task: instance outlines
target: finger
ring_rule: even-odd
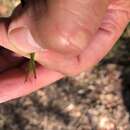
[[[126,27],[129,21],[129,19],[127,13],[123,11],[113,9],[109,9],[107,14],[103,21],[102,25],[99,30],[97,34],[94,39],[90,45],[80,57],[80,68],[82,68],[82,71],[88,70],[90,69],[102,59],[110,50],[119,38],[121,35],[123,31]]]
[[[130,20],[130,1],[128,0],[123,1],[125,0],[112,0],[112,4],[110,5],[109,9],[119,10],[125,12],[126,12],[126,13],[128,16],[129,22]]]
[[[54,54],[51,54],[51,52],[43,55],[43,61],[40,62],[44,64],[44,60],[45,60],[47,65],[51,68],[52,65],[54,69],[55,67],[55,70],[59,71],[68,75],[74,75],[86,70],[88,70],[91,68],[103,58],[108,52],[116,42],[122,33],[124,29],[128,23],[129,20],[130,8],[127,8],[130,6],[129,1],[125,1],[121,0],[120,1],[113,3],[114,4],[110,6],[106,16],[103,20],[102,25],[99,30],[95,36],[94,40],[88,45],[90,45],[81,56],[74,59],[68,59],[69,61],[67,62],[66,58],[59,58],[61,57]],[[57,63],[61,64],[57,68]],[[55,60],[58,56],[58,60],[55,61]],[[64,67],[68,65],[68,67]]]
[[[8,35],[8,28],[10,21],[10,19],[8,18],[0,18],[0,31],[1,29],[0,34],[0,46],[10,49],[9,48],[12,50],[14,49],[13,45],[9,44],[8,37],[7,33]]]
[[[8,35],[8,30],[11,19],[9,18],[0,18],[0,46],[12,51],[18,53],[16,54],[21,54],[22,55],[23,54],[22,51],[21,51],[14,46],[14,45],[9,42]]]
[[[58,54],[58,55],[53,54],[50,52],[45,52],[42,56],[42,60],[39,59],[40,63],[43,64],[44,64],[51,68],[53,67],[53,69],[65,74],[69,75],[71,75],[69,76],[78,74],[83,71],[88,70],[89,70],[103,58],[110,50],[119,38],[127,25],[129,20],[128,21],[128,16],[126,12],[121,11],[117,10],[111,10],[108,10],[107,14],[103,21],[101,26],[94,38],[93,40],[86,49],[79,57],[77,57],[70,59],[64,58]]]
[[[54,52],[54,51],[47,50],[43,52],[39,52],[35,53],[35,60],[42,65],[47,68],[51,70],[54,70],[61,73],[65,75],[72,76],[76,71],[79,64],[79,61],[77,57],[69,57],[65,55],[63,55],[59,53]]]
[[[38,13],[42,10],[40,10],[45,3],[40,1],[37,3],[33,0],[32,3],[34,2],[35,5],[33,9],[29,6],[27,11],[24,13],[18,18],[13,20],[9,30],[9,37],[13,44],[24,51],[31,48],[35,48],[33,43],[39,44],[42,48],[44,48],[70,55],[70,54],[75,55],[79,54],[88,44],[90,40],[96,32],[106,11],[109,4],[109,0],[100,0],[88,1],[84,0],[80,1],[73,1],[73,2],[68,0],[64,1],[58,0],[48,0],[46,6],[47,4],[47,10],[41,12],[43,12],[40,17]],[[34,41],[36,42],[32,42],[32,39],[28,36],[33,35]],[[41,4],[39,5],[37,4],[39,3]],[[35,7],[37,5],[39,7]]]
[[[35,91],[40,88],[43,87],[44,87],[62,78],[64,76],[59,73],[42,68],[44,67],[39,66],[37,69],[37,75],[38,75],[36,79],[35,80],[33,76],[29,78],[27,82],[25,82],[25,74],[23,70],[17,69],[11,70],[7,72],[0,75],[0,83],[1,81],[0,88],[0,103],[16,98],[27,95],[28,94]]]

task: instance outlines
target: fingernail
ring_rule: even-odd
[[[39,51],[43,50],[42,49],[36,42],[33,37],[30,31],[25,27],[21,27],[14,29],[9,32],[9,39],[11,43],[11,45],[12,43],[14,47],[21,51],[25,53],[29,53]]]

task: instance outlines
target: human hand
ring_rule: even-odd
[[[66,75],[72,76],[78,74],[83,71],[90,69],[103,58],[112,47],[117,40],[120,36],[124,29],[127,25],[129,20],[130,4],[130,0],[92,0],[94,1],[89,0],[73,1],[68,0],[64,1],[60,0],[47,0],[46,2],[42,0],[37,1],[35,0],[26,0],[26,4],[21,15],[16,18],[14,18],[10,26],[9,31],[9,35],[10,41],[18,48],[22,50],[22,54],[26,55],[30,52],[36,52],[36,60],[41,64],[45,66],[46,68],[54,70]]]
[[[19,97],[26,95],[42,87],[46,86],[63,77],[63,75],[57,72],[46,69],[43,66],[37,65],[36,72],[37,70],[37,79],[34,78],[33,75],[30,75],[27,80],[28,81],[25,81],[26,75],[26,63],[29,62],[25,58],[10,51],[8,50],[12,50],[18,53],[17,51],[18,51],[15,47],[11,45],[8,39],[8,27],[10,20],[11,19],[1,19],[0,22],[0,46],[1,44],[0,51],[0,92],[0,103],[13,99]]]
[[[24,95],[37,89],[41,86],[47,85],[60,78],[64,76],[61,74],[74,75],[79,73],[85,70],[89,70],[97,63],[101,60],[104,55],[111,49],[113,45],[119,37],[124,29],[128,23],[130,19],[130,2],[127,0],[126,1],[120,0],[116,1],[114,0],[110,4],[111,0],[93,1],[84,1],[86,0],[72,2],[68,1],[64,4],[65,8],[62,4],[62,0],[60,4],[63,8],[57,7],[60,1],[53,1],[49,0],[45,5],[50,5],[46,10],[46,6],[39,6],[45,3],[40,3],[37,8],[37,4],[35,0],[31,0],[31,2],[34,2],[33,7],[31,3],[30,5],[30,0],[28,0],[26,5],[20,16],[17,15],[18,10],[23,10],[20,7],[16,10],[8,29],[8,37],[7,35],[7,28],[3,28],[5,25],[1,24],[1,28],[4,30],[3,33],[5,36],[1,40],[3,44],[1,45],[18,53],[22,55],[27,56],[31,52],[36,52],[36,60],[46,68],[41,67],[37,68],[38,79],[33,79],[26,85],[23,84],[23,72],[19,70],[17,73],[13,71],[9,73],[16,75],[21,75],[14,78],[14,82],[10,77],[7,78],[7,74],[4,75],[5,79],[9,79],[12,86],[6,87],[0,90],[4,96],[3,100],[7,100]],[[44,10],[42,14],[39,13],[40,7]],[[17,85],[13,86],[18,79],[18,77],[20,81]],[[26,29],[30,29],[30,33],[26,33]],[[6,84],[6,80],[2,80],[5,84]],[[9,37],[9,42],[6,38]],[[43,79],[45,75],[46,79]],[[7,92],[8,88],[10,91]],[[39,17],[39,15],[44,17]],[[29,36],[29,39],[26,37]],[[45,48],[45,50],[41,48]],[[55,71],[51,71],[51,69]]]

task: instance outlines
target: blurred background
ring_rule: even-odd
[[[33,93],[28,96],[11,101],[1,104],[0,105],[0,130],[130,130],[130,120],[129,122],[130,114],[130,24],[126,29],[122,36],[114,47],[108,55],[90,72],[86,72],[82,73],[78,76],[73,78],[66,78],[55,83],[45,88]],[[19,0],[0,0],[0,15],[5,16],[10,15],[15,6],[19,5]]]

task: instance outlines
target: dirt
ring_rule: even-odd
[[[128,37],[123,36],[118,43],[110,53],[107,57],[104,58],[99,65],[89,72],[85,72],[76,77],[72,78],[66,78],[55,83],[45,88],[31,94],[25,97],[20,98],[15,100],[0,104],[0,130],[130,130],[130,120],[129,122],[130,114],[130,87],[130,83],[129,79],[130,75],[129,50],[130,50],[128,42],[130,41]],[[8,3],[4,3],[7,8]],[[125,44],[119,44],[123,42]]]

